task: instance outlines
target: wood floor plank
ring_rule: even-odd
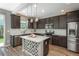
[[[49,51],[48,56],[79,56],[79,53],[77,53],[70,51],[65,48],[54,45],[49,45]],[[19,46],[14,48],[10,46],[6,47],[1,47],[0,50],[0,56],[28,56],[30,55],[22,51],[22,46]]]
[[[54,45],[50,45],[49,48],[49,52],[48,56],[79,56],[79,54],[68,50],[65,48]]]

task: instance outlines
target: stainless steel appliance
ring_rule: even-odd
[[[70,22],[66,25],[68,25],[67,28],[68,26],[67,31],[67,48],[72,51],[77,52],[79,52],[79,22]]]

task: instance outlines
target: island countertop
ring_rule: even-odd
[[[29,35],[25,36],[19,36],[23,39],[30,40],[30,41],[37,42],[41,42],[49,38],[50,37],[44,36],[36,35],[36,37],[34,37],[34,38]]]

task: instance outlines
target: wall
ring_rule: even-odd
[[[23,29],[10,29],[10,34],[13,35],[17,35],[24,34],[25,31],[26,34],[31,33],[35,31],[32,29],[25,29],[27,30]]]
[[[0,13],[4,15],[5,15],[5,45],[10,45],[10,35],[9,31],[11,27],[11,15],[10,17],[11,13],[12,12],[2,9],[0,9]]]
[[[47,29],[48,32],[50,31],[53,32],[54,30],[54,35],[57,35],[66,36],[66,29]],[[36,29],[36,32],[39,33],[45,33],[45,31],[46,29]]]
[[[25,29],[27,30],[21,29],[10,29],[10,34],[12,35],[16,35],[23,34],[23,32],[24,30],[26,34],[34,32],[34,29]],[[48,32],[49,31],[53,32],[54,30],[54,35],[57,35],[66,36],[66,29],[47,29]],[[45,33],[45,31],[46,29],[36,29],[36,32],[34,33]]]

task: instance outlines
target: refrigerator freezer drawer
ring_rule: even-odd
[[[67,46],[68,50],[75,51],[76,53],[76,44],[74,43],[68,42]]]

